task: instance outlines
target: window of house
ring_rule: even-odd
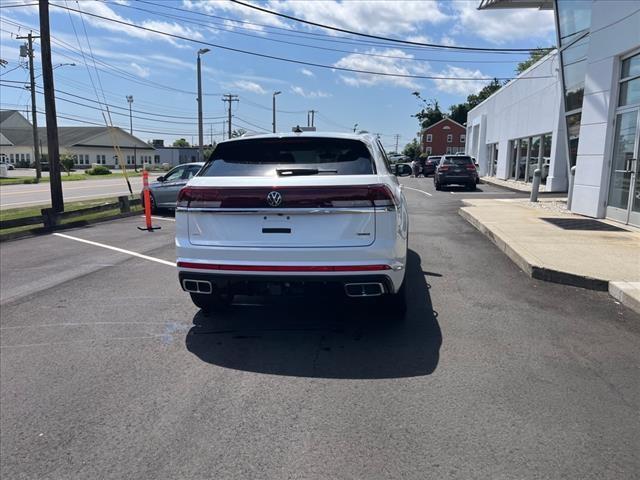
[[[426,137],[426,142],[428,142],[428,143],[432,142],[432,134],[427,134]]]
[[[9,159],[10,163],[14,163],[14,154],[10,153],[9,155]]]
[[[449,145],[446,149],[446,154],[452,154],[452,149]]]
[[[431,155],[432,153],[432,148],[433,147],[430,146],[426,147],[426,153],[427,155]]]
[[[465,143],[466,139],[466,135],[465,134],[461,134],[460,137],[460,143]]]
[[[23,161],[25,160],[25,154],[20,154],[20,160]]]
[[[154,162],[155,164],[159,164],[160,162],[160,157],[159,155],[155,155],[154,158]]]
[[[447,143],[451,143],[453,140],[453,136],[452,134],[448,134],[447,137]]]

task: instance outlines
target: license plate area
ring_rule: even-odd
[[[189,234],[190,244],[217,247],[233,246],[242,247],[325,247],[348,246],[367,246],[375,241],[375,211],[349,212],[315,210],[310,212],[289,212],[285,214],[276,213],[195,211],[189,213]]]

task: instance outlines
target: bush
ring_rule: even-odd
[[[67,173],[69,175],[75,164],[73,157],[69,155],[62,155],[60,158],[60,163],[61,165]]]
[[[87,175],[106,175],[111,174],[111,171],[105,166],[99,165],[95,165],[95,166],[91,168],[86,170]]]

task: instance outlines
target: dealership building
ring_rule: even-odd
[[[542,189],[548,192],[568,192],[573,171],[573,189],[569,192],[571,212],[597,218],[608,218],[624,223],[640,226],[640,67],[640,2],[623,0],[481,0],[479,9],[533,8],[554,10],[558,47],[468,113],[466,151],[477,158],[481,174],[505,180],[531,183],[535,169],[541,169]]]

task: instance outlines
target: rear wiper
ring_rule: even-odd
[[[279,176],[292,176],[309,175],[313,175],[331,173],[337,173],[337,170],[324,169],[310,168],[283,168],[275,170]]]

